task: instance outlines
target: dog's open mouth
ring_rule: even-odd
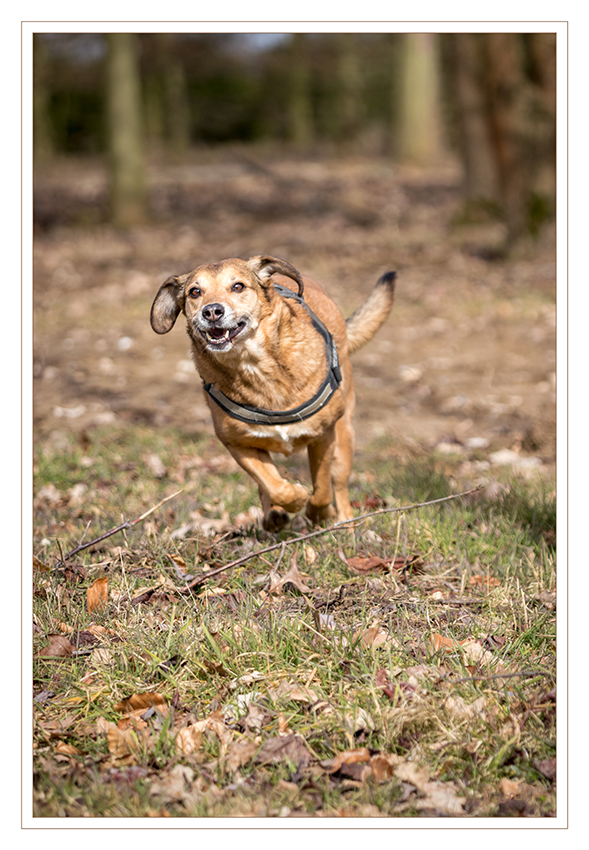
[[[231,328],[213,327],[205,329],[200,328],[201,333],[205,339],[209,347],[222,349],[228,347],[246,327],[248,322],[241,320],[237,325]]]

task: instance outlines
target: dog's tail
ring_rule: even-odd
[[[393,304],[395,287],[396,272],[390,270],[380,277],[368,299],[346,320],[346,325],[349,353],[352,354],[368,342],[385,321],[389,314]]]

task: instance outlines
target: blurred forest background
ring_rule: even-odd
[[[360,440],[384,434],[406,446],[448,444],[459,451],[470,438],[479,446],[533,454],[538,462],[552,464],[555,448],[555,353],[556,33],[276,33],[272,34],[126,33],[34,34],[34,193],[35,425],[40,436],[122,420],[194,430],[211,427],[182,332],[156,339],[148,325],[149,307],[160,283],[168,276],[223,257],[268,253],[283,257],[325,285],[346,314],[358,306],[386,267],[399,271],[398,297],[391,321],[355,360]],[[177,404],[182,383],[190,387],[190,402]]]
[[[110,162],[110,192],[106,214],[113,222],[125,225],[144,221],[150,214],[146,172],[148,162],[160,158],[186,159],[197,147],[255,143],[305,154],[389,156],[393,162],[433,166],[453,155],[462,164],[464,200],[506,221],[508,245],[555,213],[556,35],[548,33],[406,34],[272,34],[120,33],[116,34],[36,34],[34,48],[34,96],[35,160],[38,165],[60,155],[107,155]]]

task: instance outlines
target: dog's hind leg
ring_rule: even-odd
[[[335,428],[331,427],[320,438],[308,445],[308,453],[311,475],[313,483],[313,491],[306,506],[306,515],[314,523],[330,519],[336,515],[332,504],[333,492],[331,477],[332,466],[336,445]]]
[[[334,489],[335,502],[338,521],[349,519],[353,517],[353,511],[349,501],[348,483],[351,472],[354,449],[354,432],[351,420],[351,411],[349,410],[337,422],[335,427],[336,435],[335,449],[331,473]]]

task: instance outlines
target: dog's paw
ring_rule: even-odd
[[[306,515],[313,524],[317,525],[322,522],[326,522],[334,519],[336,515],[335,509],[331,504],[318,506],[314,505],[309,501],[305,510]]]
[[[279,505],[290,513],[296,513],[304,507],[307,503],[309,495],[305,487],[297,483],[287,484],[280,493],[273,494],[275,505]]]
[[[263,527],[266,531],[274,533],[279,531],[287,525],[289,521],[289,514],[283,509],[279,507],[273,506],[264,517],[262,523]]]

